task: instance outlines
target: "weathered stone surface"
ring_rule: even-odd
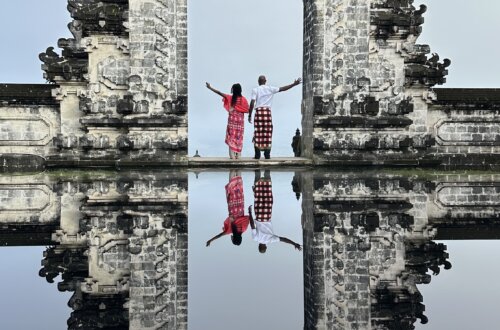
[[[59,55],[52,46],[40,55],[46,80],[56,85],[42,87],[33,85],[0,85],[0,155],[21,153],[8,146],[21,141],[42,140],[29,132],[35,131],[52,141],[48,145],[43,138],[43,147],[29,148],[25,153],[44,158],[47,166],[76,166],[91,163],[97,166],[142,165],[152,161],[156,164],[183,165],[187,164],[187,5],[185,1],[69,0],[68,8],[74,21],[68,26],[74,38],[59,40],[58,45],[63,51]],[[28,124],[13,106],[22,104],[30,109]],[[43,128],[37,117],[47,117],[44,107],[51,108],[51,116]]]
[[[489,118],[495,115],[500,103],[497,91],[493,90],[431,89],[436,85],[444,83],[451,61],[430,53],[430,46],[415,43],[422,30],[426,8],[423,4],[417,10],[411,0],[393,1],[310,0],[305,2],[304,55],[303,143],[302,149],[307,157],[313,158],[316,164],[409,165],[443,165],[449,167],[473,166],[498,167],[500,163],[500,150],[484,147],[496,145],[500,135],[495,128],[496,122]],[[464,126],[474,126],[472,134],[453,134],[452,130],[462,130]],[[469,157],[459,148],[443,147],[461,145],[469,149]],[[470,110],[465,119],[459,110]]]

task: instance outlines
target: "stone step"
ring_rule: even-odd
[[[257,160],[252,158],[243,158],[235,160],[223,157],[191,157],[188,161],[189,167],[259,167],[263,166],[268,167],[277,167],[286,166],[290,167],[301,166],[312,166],[314,162],[310,159],[297,157],[280,157],[272,158],[268,160],[264,159]]]

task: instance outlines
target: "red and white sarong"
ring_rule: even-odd
[[[256,109],[256,113],[254,119],[254,136],[253,140],[255,148],[262,150],[266,150],[271,149],[272,145],[273,126],[272,121],[271,108],[260,107]]]
[[[233,152],[241,153],[243,147],[244,125],[244,114],[248,112],[249,108],[248,103],[245,97],[238,97],[236,104],[235,103],[233,107],[231,104],[232,100],[232,95],[225,94],[223,101],[224,108],[229,112],[228,121],[226,133],[225,142]]]
[[[271,221],[272,213],[273,201],[272,184],[271,180],[265,179],[260,179],[255,182],[254,193],[254,209],[257,221],[266,222]]]
[[[240,176],[235,176],[237,177],[233,177],[225,187],[226,195],[227,202],[229,215],[235,217],[233,218],[238,218],[244,216],[244,198],[243,181]]]
[[[241,152],[243,147],[244,125],[244,114],[240,112],[236,111],[231,111],[233,112],[229,112],[227,128],[226,132],[225,143],[230,147],[231,151],[239,153]]]

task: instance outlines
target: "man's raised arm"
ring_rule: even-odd
[[[300,244],[296,243],[293,241],[285,237],[279,237],[280,241],[291,245],[295,247],[294,248],[300,251],[302,250],[302,246]]]
[[[285,86],[279,88],[279,92],[283,92],[288,90],[298,85],[303,81],[301,80],[303,79],[299,78],[295,80],[292,84]]]

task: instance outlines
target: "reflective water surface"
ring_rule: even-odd
[[[368,170],[364,171],[286,170],[275,171],[263,170],[202,171],[50,172],[26,175],[0,175],[0,260],[2,267],[0,286],[2,311],[0,329],[366,329],[496,329],[496,302],[500,287],[496,278],[499,270],[495,261],[500,249],[500,174],[479,172],[459,173],[436,173],[429,171]]]

